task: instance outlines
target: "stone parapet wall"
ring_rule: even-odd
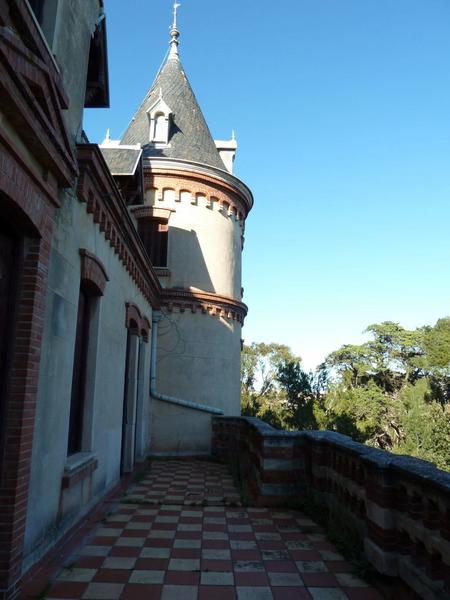
[[[422,598],[437,600],[450,598],[450,475],[434,467],[431,463],[409,457],[395,455],[354,442],[351,438],[334,432],[303,431],[291,432],[276,430],[257,418],[237,417],[213,417],[213,454],[221,460],[229,462],[237,468],[245,490],[257,505],[281,505],[313,499],[316,504],[323,507],[329,515],[338,514],[350,523],[364,546],[367,559],[380,574],[399,578]]]

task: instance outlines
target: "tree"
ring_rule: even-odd
[[[286,396],[287,412],[287,423],[297,429],[317,429],[317,422],[314,413],[314,404],[315,396],[313,390],[313,386],[312,375],[305,372],[301,368],[299,360],[283,360],[278,368],[277,378]]]
[[[279,384],[277,377],[279,366],[285,361],[301,359],[294,356],[289,348],[285,345],[273,343],[253,343],[249,346],[244,346],[241,357],[241,413],[247,416],[265,416],[266,420],[275,426],[280,427],[284,426],[284,396]]]
[[[435,325],[408,330],[397,323],[390,321],[370,325],[365,331],[371,335],[370,341],[360,345],[348,344],[331,353],[313,374],[302,371],[300,358],[294,356],[287,346],[276,344],[253,344],[244,348],[242,359],[242,413],[257,416],[275,426],[290,429],[331,429],[348,435],[357,441],[398,453],[404,453],[431,461],[441,468],[450,470],[450,318],[439,319]]]

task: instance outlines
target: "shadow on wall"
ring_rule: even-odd
[[[209,272],[196,232],[192,230],[187,230],[176,227],[169,227],[169,253],[168,262],[172,275],[172,287],[185,289],[196,288],[206,292],[215,293],[215,289],[209,274]]]

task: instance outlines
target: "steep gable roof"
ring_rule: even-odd
[[[225,170],[225,166],[218,152],[208,127],[180,61],[169,57],[132,120],[122,139],[120,144],[133,145],[138,143],[142,145],[144,157],[159,156],[176,159],[182,159],[205,164]],[[172,113],[169,135],[169,144],[163,147],[149,143],[149,118],[147,112],[157,101],[160,95],[171,109]]]

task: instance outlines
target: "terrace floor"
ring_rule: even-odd
[[[83,542],[56,569],[50,581],[40,579],[23,594],[22,598],[122,600],[328,600],[381,600],[382,596],[354,574],[351,566],[327,539],[321,527],[299,511],[267,508],[241,507],[239,494],[226,466],[206,461],[184,460],[154,460],[139,481],[131,484],[124,496],[109,505],[109,510],[87,533]]]

